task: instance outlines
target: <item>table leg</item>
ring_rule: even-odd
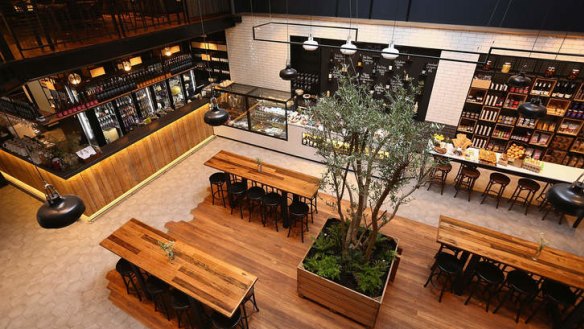
[[[470,257],[470,259],[463,272],[463,274],[458,276],[455,280],[453,288],[455,294],[460,295],[464,294],[464,289],[472,279],[473,272],[476,266],[480,259],[480,256],[472,255],[464,250],[461,256],[461,261],[464,262]]]
[[[288,209],[287,198],[288,193],[284,191],[282,191],[282,200],[281,209],[283,221],[283,224],[284,228],[288,228],[290,225],[288,213]]]

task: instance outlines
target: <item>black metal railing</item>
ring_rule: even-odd
[[[231,0],[44,0],[10,1],[0,1],[0,28],[2,35],[0,39],[0,51],[4,61],[38,56],[84,46],[133,36],[158,30],[199,22],[201,17],[205,18],[231,14]]]

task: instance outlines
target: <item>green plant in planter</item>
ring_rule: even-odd
[[[338,73],[340,86],[334,96],[321,98],[317,104],[306,111],[313,121],[320,124],[311,130],[318,154],[323,157],[326,167],[322,182],[333,194],[335,198],[333,205],[336,209],[340,222],[337,234],[341,236],[338,254],[342,270],[353,274],[361,291],[373,291],[373,285],[384,285],[381,279],[388,267],[379,263],[380,257],[394,257],[374,252],[380,244],[380,230],[394,218],[400,206],[409,201],[413,192],[426,181],[433,162],[428,146],[431,137],[442,128],[438,125],[414,120],[415,98],[416,89],[414,81],[405,85],[397,76],[386,95],[388,104],[372,97],[367,86],[361,85],[356,78]],[[325,265],[315,261],[310,265]],[[343,200],[348,201],[348,208],[343,204]]]
[[[331,255],[327,255],[319,253],[314,254],[316,255],[310,257],[305,260],[304,265],[306,269],[328,279],[335,280],[339,280],[341,271],[340,270],[340,266],[338,261],[338,257]]]

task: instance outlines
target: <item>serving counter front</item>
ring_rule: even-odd
[[[47,182],[54,185],[61,194],[75,194],[83,200],[86,206],[85,216],[91,216],[145,180],[159,171],[214,134],[211,127],[204,123],[203,117],[208,108],[208,100],[200,100],[189,104],[177,110],[168,119],[153,123],[142,130],[133,132],[123,137],[115,147],[108,148],[104,147],[101,155],[72,172],[54,172],[39,168],[41,173]],[[18,184],[22,182],[39,191],[43,191],[44,187],[32,163],[14,154],[0,150],[0,170],[14,183]]]

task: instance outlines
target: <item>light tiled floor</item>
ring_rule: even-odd
[[[101,240],[130,218],[134,217],[162,230],[166,221],[191,220],[190,211],[206,196],[208,187],[208,176],[215,171],[202,164],[218,150],[225,149],[252,157],[260,157],[267,162],[319,176],[324,168],[319,164],[225,139],[218,138],[213,141],[109,211],[92,224],[78,223],[62,230],[43,230],[36,224],[35,214],[40,202],[12,186],[0,188],[0,300],[0,328],[142,328],[140,324],[108,302],[105,274],[114,267],[117,257],[98,245]],[[496,210],[492,202],[480,206],[477,192],[469,204],[464,196],[454,199],[452,187],[448,187],[442,197],[436,188],[429,191],[421,189],[414,194],[415,200],[400,208],[399,215],[436,226],[439,214],[443,214],[462,219],[530,240],[536,240],[540,232],[544,232],[551,245],[584,256],[584,227],[574,230],[565,225],[558,226],[556,220],[541,221],[541,214],[534,209],[527,217],[520,211],[507,211],[505,207]],[[478,186],[484,187],[488,174],[484,172]]]

